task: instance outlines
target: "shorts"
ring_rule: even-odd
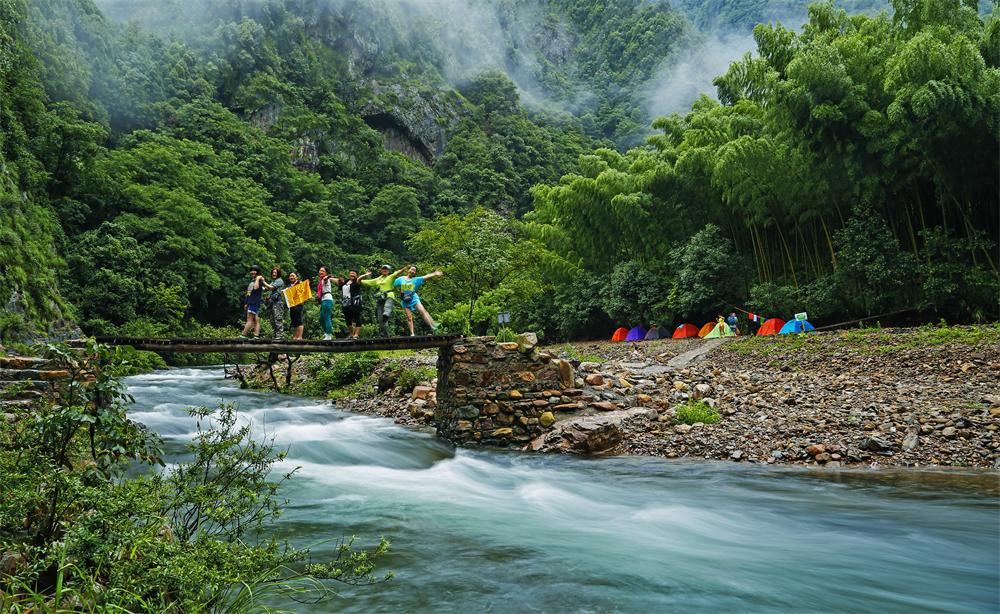
[[[290,308],[291,322],[291,327],[296,328],[303,325],[303,305],[298,305]]]
[[[341,308],[344,316],[345,321],[348,326],[362,326],[362,305],[354,305],[352,306],[345,306]]]
[[[247,312],[254,315],[257,315],[261,306],[259,302],[254,304],[247,304]]]
[[[421,301],[418,295],[414,294],[412,299],[409,302],[401,298],[401,306],[405,309],[414,310],[419,304],[420,306]]]

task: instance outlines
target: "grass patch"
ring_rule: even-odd
[[[1000,323],[988,325],[962,326],[948,326],[945,322],[937,324],[927,324],[916,329],[895,331],[885,330],[878,326],[872,327],[861,327],[843,332],[839,337],[844,343],[860,353],[885,355],[904,350],[925,347],[932,347],[950,344],[973,346],[986,343],[1000,343]]]
[[[585,354],[570,344],[565,344],[562,349],[562,350],[570,359],[582,362],[603,362],[603,358],[594,354]]]
[[[691,425],[696,423],[713,424],[721,421],[721,416],[718,411],[702,400],[695,400],[675,407],[675,412],[674,421],[678,423]]]

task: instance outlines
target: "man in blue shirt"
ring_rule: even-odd
[[[397,278],[393,283],[394,288],[400,293],[400,300],[405,312],[410,333],[410,336],[414,336],[413,310],[418,311],[429,327],[435,332],[439,329],[440,325],[435,323],[430,315],[421,303],[417,290],[429,279],[444,275],[440,270],[421,277],[416,276],[417,270],[416,266],[411,266],[404,277]]]

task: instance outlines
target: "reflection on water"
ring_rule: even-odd
[[[846,611],[995,612],[1000,610],[1000,484],[996,473],[823,471],[705,462],[682,462],[634,458],[591,460],[452,448],[429,433],[404,429],[387,420],[349,415],[317,401],[238,390],[216,370],[185,369],[128,378],[136,403],[131,414],[176,445],[191,437],[197,426],[184,407],[236,401],[244,417],[290,452],[281,469],[301,468],[284,493],[293,501],[278,528],[280,536],[329,554],[342,535],[358,535],[360,545],[372,545],[384,534],[394,545],[383,567],[397,573],[392,583],[346,590],[344,599],[318,610],[314,605],[301,611],[517,611],[663,612],[718,611]]]

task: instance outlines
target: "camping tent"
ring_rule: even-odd
[[[735,336],[735,334],[728,324],[724,323],[720,323],[715,326],[715,328],[704,337],[706,339]]]
[[[678,339],[692,337],[697,337],[699,334],[699,328],[689,323],[678,325],[672,336],[673,339]]]
[[[651,328],[646,334],[644,340],[649,341],[661,339],[661,334],[658,327]]]
[[[643,341],[647,332],[642,326],[637,326],[628,331],[625,341]]]
[[[776,335],[786,323],[786,321],[779,318],[770,318],[763,323],[756,334],[760,336]]]
[[[800,321],[798,320],[793,320],[787,322],[778,333],[783,334],[800,333],[814,331],[815,329],[812,324],[805,320]]]
[[[614,342],[620,342],[625,341],[629,331],[623,327],[619,327],[613,334],[611,340]]]
[[[708,323],[707,323],[699,330],[698,335],[700,337],[704,337],[712,332],[718,322],[713,321]]]

